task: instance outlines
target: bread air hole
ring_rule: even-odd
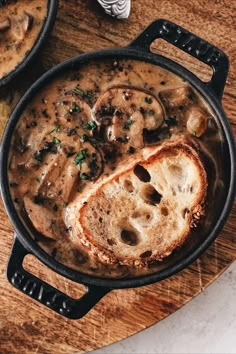
[[[138,209],[140,210],[135,210],[131,216],[134,219],[139,219],[138,222],[144,223],[148,220],[151,220],[153,218],[153,214],[148,210],[142,209]]]
[[[122,242],[128,245],[133,246],[137,245],[138,243],[138,237],[136,233],[130,230],[122,230],[121,233],[121,238]]]
[[[151,178],[151,177],[148,171],[142,166],[138,164],[139,165],[136,165],[134,169],[134,173],[140,181],[144,182],[147,183],[145,182],[150,182]]]
[[[143,252],[140,256],[140,258],[147,258],[151,256],[152,255],[152,251],[148,250],[150,251],[147,251]]]
[[[141,196],[144,201],[148,204],[152,205],[156,205],[160,203],[162,198],[162,195],[150,184],[148,184],[142,189]]]
[[[132,182],[128,180],[125,180],[124,183],[124,188],[130,193],[131,193],[135,190],[134,189]]]

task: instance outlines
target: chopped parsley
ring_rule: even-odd
[[[51,131],[50,132],[51,135],[53,132],[60,132],[61,131],[61,127],[59,125],[57,126]]]
[[[68,203],[66,202],[63,203],[63,208],[66,208],[68,205]]]
[[[145,102],[149,104],[153,103],[152,102],[152,98],[151,97],[147,97],[147,95],[144,99]]]
[[[82,142],[86,142],[89,141],[89,137],[85,134],[83,134],[80,138],[81,143]]]
[[[129,119],[129,120],[125,122],[124,127],[125,130],[129,130],[131,126],[135,121],[131,119]]]
[[[84,128],[91,131],[95,130],[97,127],[97,123],[94,121],[89,121],[88,124],[87,122],[85,126],[84,124]]]
[[[36,151],[33,156],[34,156],[34,157],[37,161],[42,162],[43,158],[43,151],[41,150],[37,151]]]
[[[87,149],[83,149],[79,151],[76,156],[73,162],[74,162],[74,164],[80,167],[81,167],[81,165],[85,160],[87,157]]]
[[[84,91],[77,86],[76,86],[73,91],[74,93],[82,97],[84,96]]]
[[[53,141],[54,144],[59,145],[61,143],[61,139],[60,141],[57,137],[53,137],[52,141]]]
[[[81,179],[84,180],[89,180],[90,178],[90,176],[89,175],[85,173],[81,173],[80,176]]]
[[[75,103],[77,102],[72,102],[71,107],[72,108],[68,111],[71,113],[73,113],[77,112],[77,113],[81,112],[81,108]]]
[[[73,91],[75,94],[81,96],[83,98],[91,99],[93,96],[93,92],[90,90],[85,91],[83,90],[78,86],[76,86]]]
[[[85,96],[90,99],[93,97],[93,92],[88,90],[87,92],[86,90]]]

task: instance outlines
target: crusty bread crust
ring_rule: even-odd
[[[89,249],[91,253],[102,262],[108,264],[115,263],[139,267],[144,267],[155,261],[160,261],[172,253],[174,249],[182,245],[191,231],[191,227],[196,226],[199,219],[204,213],[204,205],[207,189],[207,176],[202,162],[194,145],[183,139],[176,142],[172,141],[166,143],[161,146],[143,149],[143,157],[137,161],[133,161],[132,166],[106,179],[88,198],[86,202],[80,208],[76,222],[76,226],[81,243]],[[140,181],[134,173],[136,166],[146,169],[150,175],[150,181]],[[122,228],[130,230],[132,237],[138,234],[138,240],[121,240],[120,233]],[[156,202],[144,200],[153,189]],[[145,222],[142,215],[142,211],[148,211],[152,220]],[[139,193],[146,188],[150,190],[143,196]],[[130,189],[124,190],[125,182]],[[133,241],[138,243],[130,245]],[[188,185],[188,180],[193,186]]]

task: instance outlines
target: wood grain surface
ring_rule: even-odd
[[[12,242],[13,230],[1,203],[0,206],[0,354],[29,353],[48,354],[75,354],[87,352],[115,342],[140,331],[161,320],[178,309],[198,294],[221,274],[236,258],[235,230],[236,220],[236,204],[223,231],[205,254],[192,265],[180,273],[162,282],[141,288],[113,291],[103,298],[87,316],[77,321],[71,321],[61,317],[17,291],[6,280],[5,275],[6,265]],[[235,21],[236,1],[222,0],[213,1],[203,0],[194,1],[180,0],[133,0],[131,16],[128,20],[120,21],[111,18],[104,14],[95,0],[61,0],[56,24],[46,46],[35,63],[24,77],[10,89],[0,91],[0,101],[12,106],[35,79],[43,72],[55,64],[80,53],[108,47],[118,47],[128,44],[148,23],[157,18],[164,18],[174,21],[224,50],[231,60],[231,66],[223,100],[223,105],[235,133],[236,133],[236,26]],[[25,262],[25,266],[38,276],[75,298],[84,292],[83,287],[65,279],[48,269],[30,255]],[[153,49],[176,60],[200,75],[204,80],[210,77],[210,69],[170,46],[159,41],[153,45]],[[4,117],[0,117],[0,130],[5,125]]]

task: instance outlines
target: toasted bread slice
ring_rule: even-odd
[[[207,176],[203,165],[194,147],[183,141],[170,142],[160,147],[144,149],[142,159],[134,162],[132,166],[108,179],[95,190],[77,212],[76,229],[81,242],[102,262],[109,264],[115,263],[140,267],[145,266],[155,260],[161,260],[171,254],[174,249],[182,244],[190,233],[193,222],[203,214],[203,206],[205,199],[207,187]]]

